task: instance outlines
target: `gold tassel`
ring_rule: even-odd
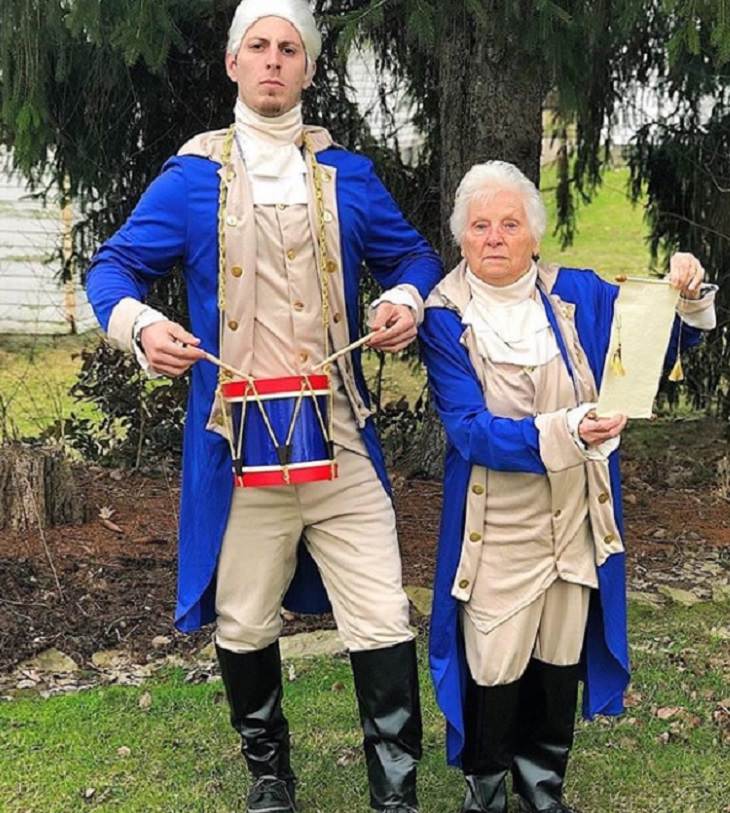
[[[625,376],[626,372],[622,360],[621,319],[620,314],[617,314],[614,321],[614,327],[616,335],[616,345],[610,361],[610,368],[614,375],[621,377]]]
[[[621,356],[621,352],[620,348],[617,348],[612,355],[610,366],[612,371],[616,376],[620,376],[622,377],[626,375],[626,371],[623,365]]]
[[[682,366],[681,359],[678,355],[675,363],[670,373],[669,372],[668,380],[674,382],[680,382],[684,380],[683,368]]]
[[[675,363],[668,377],[668,380],[674,382],[680,382],[684,380],[683,368],[681,360],[682,342],[682,330],[683,324],[680,320],[678,331],[677,346],[677,354]]]

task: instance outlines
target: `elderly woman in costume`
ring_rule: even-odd
[[[464,259],[430,294],[420,337],[434,402],[446,430],[445,499],[437,562],[430,659],[438,700],[447,720],[448,762],[462,767],[468,789],[461,813],[507,813],[506,777],[510,770],[522,810],[556,813],[572,811],[563,801],[563,786],[572,741],[579,679],[584,681],[583,714],[620,714],[629,677],[625,601],[624,545],[617,449],[626,416],[598,419],[593,411],[607,351],[618,288],[590,271],[538,265],[538,247],[546,225],[545,209],[536,187],[512,164],[493,161],[471,167],[457,191],[451,227]],[[713,286],[702,285],[703,269],[691,254],[673,256],[669,281],[681,291],[678,309],[683,349],[699,342],[700,330],[714,326]],[[665,363],[674,361],[671,346]]]

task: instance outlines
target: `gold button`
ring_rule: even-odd
[[[290,261],[294,260],[296,256],[296,252],[292,249],[291,249],[287,251],[287,257]]]
[[[554,512],[554,518],[558,519],[561,515],[562,513],[563,512],[559,509]]]
[[[333,320],[335,323],[339,323],[341,321],[342,317],[340,313],[336,312],[333,316]]]
[[[463,579],[459,581],[459,587],[462,589],[466,589],[469,585],[469,580],[465,579]]]
[[[482,537],[481,533],[475,532],[471,532],[469,536],[469,540],[472,542],[476,542],[481,541]]]
[[[238,329],[238,322],[234,320],[230,320],[228,323],[228,326],[230,330],[234,331]]]
[[[282,203],[281,203],[277,205],[277,208],[280,210],[284,210],[286,207],[286,205]]]
[[[242,276],[243,272],[243,271],[242,267],[238,266],[233,266],[231,269],[231,275],[237,278]]]
[[[301,362],[305,362],[307,361],[309,357],[307,352],[306,351],[302,351],[299,353],[299,357]]]
[[[228,215],[226,219],[226,222],[228,226],[234,227],[238,225],[238,219],[233,215]]]
[[[615,535],[611,533],[608,533],[604,538],[604,543],[606,544],[610,544],[615,541]]]
[[[478,484],[476,484],[472,486],[472,492],[475,494],[480,495],[484,494],[485,489],[484,488],[484,487]]]
[[[609,494],[605,492],[602,492],[598,497],[598,499],[599,503],[604,504],[610,499]]]
[[[327,272],[331,273],[335,273],[338,269],[336,261],[329,259],[326,264],[326,268]]]
[[[297,311],[301,311],[304,309],[304,305],[305,304],[300,301],[296,301],[298,302],[293,303],[293,308]]]
[[[323,217],[324,222],[328,223],[332,222],[333,218],[333,214],[329,211],[325,211]]]
[[[229,170],[226,175],[226,179],[229,183],[235,179],[235,172],[231,170]]]

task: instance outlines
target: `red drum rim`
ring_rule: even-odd
[[[228,399],[254,397],[254,389],[260,396],[283,395],[297,396],[301,390],[303,381],[309,382],[304,391],[308,394],[312,389],[317,394],[325,394],[316,391],[328,391],[330,383],[328,375],[311,375],[309,376],[294,376],[266,379],[238,380],[224,382],[221,389],[223,397]]]
[[[288,467],[288,480],[285,477],[283,468],[265,469],[251,469],[240,475],[234,474],[234,487],[263,487],[289,485],[296,485],[318,481],[332,480],[338,477],[338,467],[336,463],[318,461],[313,464],[294,466]]]

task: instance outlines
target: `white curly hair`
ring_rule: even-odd
[[[536,242],[540,241],[546,231],[547,215],[541,195],[535,184],[514,165],[508,162],[497,160],[493,160],[473,165],[464,176],[456,191],[454,206],[450,221],[451,232],[457,244],[461,245],[468,223],[469,208],[473,200],[487,198],[501,190],[507,189],[516,191],[521,195],[525,209],[529,229]]]

